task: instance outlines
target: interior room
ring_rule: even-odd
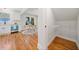
[[[38,15],[37,15],[32,12],[36,10],[37,9],[33,9],[29,8],[31,9],[27,8],[0,8],[0,49],[3,50],[37,50],[38,35],[37,30],[37,23]]]
[[[51,44],[50,43],[48,49],[52,49],[51,50],[53,49],[62,50],[78,50],[79,46],[79,36],[78,38],[79,32],[78,33],[79,29],[79,9],[77,8],[53,8],[54,20],[54,29],[53,27],[54,31],[54,34],[52,38],[53,40]]]
[[[77,8],[0,8],[0,50],[78,50],[79,48],[79,36],[78,38],[79,32],[78,32],[79,30],[79,9]]]
[[[78,38],[79,32],[78,33],[79,29],[79,9],[77,8],[41,8],[43,9],[39,9],[39,17],[41,18],[38,18],[38,24],[39,25],[39,22],[40,23],[41,23],[40,26],[39,26],[38,26],[38,34],[39,35],[38,38],[38,45],[39,49],[43,49],[44,51],[44,49],[49,50],[78,50],[79,48],[79,36]],[[39,29],[44,29],[42,30]],[[42,23],[40,22],[42,21]]]

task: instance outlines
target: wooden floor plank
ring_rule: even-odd
[[[38,35],[36,33],[32,36],[33,35],[25,35],[21,33],[15,33],[13,34],[0,36],[0,49],[3,50],[1,49],[10,50],[36,50],[37,48],[38,39]]]
[[[78,50],[78,48],[75,42],[62,38],[57,36],[58,37],[54,37],[56,38],[52,41],[48,47],[49,50]]]

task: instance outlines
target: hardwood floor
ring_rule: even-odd
[[[78,50],[78,48],[75,42],[69,40],[59,37],[55,37],[55,38],[48,47],[48,50]]]
[[[21,33],[15,33],[13,34],[8,35],[0,36],[0,49],[3,50],[37,50],[38,36],[36,32],[34,35],[24,35]]]
[[[34,35],[25,35],[21,33],[13,33],[15,34],[5,35],[0,36],[0,50],[38,50],[37,47],[38,40],[38,36],[36,32]],[[55,38],[48,47],[48,50],[78,50],[76,43],[72,41],[70,41],[60,37],[55,37]]]

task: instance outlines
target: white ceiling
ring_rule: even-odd
[[[51,9],[53,10],[55,17],[56,20],[73,20],[77,19],[78,13],[79,13],[79,9],[75,8],[55,8]]]
[[[78,8],[52,8],[53,11],[54,12],[54,15],[56,20],[75,20],[77,17],[79,13],[79,9]],[[36,10],[38,10],[38,8],[0,8],[0,11],[3,11],[8,13],[14,13],[14,14],[17,14],[20,15],[25,13],[26,14],[26,13],[33,14],[37,15],[38,13],[36,12]],[[32,11],[33,11],[33,12]],[[35,11],[35,12],[34,12]]]
[[[26,15],[27,14],[32,15],[36,15],[37,17],[38,13],[38,8],[29,8],[21,15]]]
[[[31,14],[35,14],[39,13],[35,11],[39,8],[0,8],[0,12],[8,13],[17,15],[28,14],[26,13]]]
[[[11,13],[18,14],[22,14],[24,11],[28,9],[29,8],[0,8],[0,12]]]

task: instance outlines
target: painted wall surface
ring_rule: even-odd
[[[51,42],[55,35],[55,33],[54,29],[55,25],[54,21],[55,21],[53,10],[50,8],[48,8],[47,11],[47,16],[46,14],[47,22],[47,37],[48,35],[47,44],[49,44]]]
[[[79,44],[79,17],[78,15],[77,22],[77,38]]]
[[[47,26],[47,9],[45,8],[40,8],[38,12],[39,12],[38,17],[38,48],[43,50],[46,49],[47,49],[47,38],[48,40],[47,33],[47,27],[45,29],[45,24]]]
[[[39,34],[38,41],[38,48],[41,49],[47,49],[48,45],[51,40],[51,39],[54,35],[53,29],[54,23],[54,16],[52,11],[51,8],[40,8],[39,11],[38,24],[38,36]]]
[[[55,28],[55,35],[59,35],[60,36],[69,38],[77,41],[77,20],[78,10],[75,8],[54,8],[56,9],[52,9],[54,10],[55,20],[55,25],[57,25],[59,26]]]
[[[56,21],[56,24],[60,26],[56,28],[55,29],[55,35],[59,35],[65,37],[75,40],[77,40],[77,21],[75,20],[64,20],[62,21]]]

